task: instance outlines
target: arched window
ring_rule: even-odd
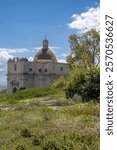
[[[42,72],[42,69],[40,67],[39,72]]]
[[[32,68],[29,68],[29,71],[32,72]]]
[[[45,69],[45,72],[47,72],[47,69]]]
[[[60,67],[60,71],[63,71],[63,67]]]
[[[14,64],[14,71],[16,71],[17,67],[16,68],[16,64]]]

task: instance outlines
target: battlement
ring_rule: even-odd
[[[28,62],[28,59],[26,58],[21,57],[23,58],[21,58],[17,57],[12,59],[11,57],[8,61],[9,62],[16,62],[23,61]]]

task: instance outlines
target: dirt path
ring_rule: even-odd
[[[0,104],[0,110],[6,111],[13,110],[28,109],[33,108],[31,107],[37,106],[39,107],[41,105],[45,105],[49,107],[47,108],[50,108],[54,110],[57,110],[63,108],[63,106],[60,106],[60,102],[66,99],[61,98],[57,99],[46,97],[44,98],[37,98],[22,100],[19,101],[19,103],[13,104]]]

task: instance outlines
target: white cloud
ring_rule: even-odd
[[[60,47],[54,46],[50,46],[48,47],[52,50],[60,49]],[[39,50],[43,47],[36,47],[32,49]]]
[[[34,53],[38,52],[42,47],[33,47],[32,50]]]
[[[31,61],[32,62],[34,58],[33,57],[29,57],[28,60],[29,61]]]
[[[66,53],[62,53],[61,56],[63,58],[65,58],[70,54]]]
[[[15,49],[11,49],[10,52],[15,53],[24,53],[29,51],[29,49],[27,48],[13,48]]]
[[[60,49],[60,47],[54,46],[49,46],[50,49],[55,53],[56,50],[59,49]],[[34,53],[35,51],[35,53],[39,51],[42,47],[33,47],[32,49]]]
[[[49,46],[50,49],[60,49],[60,47],[54,46]],[[38,50],[42,48],[41,46],[39,47],[34,47],[31,49],[35,50]]]
[[[72,17],[73,21],[70,23],[68,25],[69,28],[78,30],[78,31],[82,32],[82,33],[87,31],[93,28],[97,29],[95,30],[100,30],[100,7],[98,6],[94,8],[92,6],[89,10],[88,8],[88,11],[80,14],[73,14]]]
[[[24,53],[29,51],[29,49],[25,48],[0,48],[0,71],[2,71],[6,70],[7,64],[7,62],[9,58],[13,58],[13,55],[16,53]]]
[[[67,63],[65,59],[58,59],[58,62],[65,63]]]
[[[51,46],[48,48],[52,49],[57,50],[55,49],[60,49],[60,47],[55,46]]]
[[[13,58],[13,56],[6,51],[0,51],[0,69],[1,71],[6,69],[7,62],[9,58]]]
[[[68,63],[66,61],[66,57],[70,54],[68,53],[63,53],[59,55],[58,56],[58,62],[64,63]]]
[[[0,52],[4,51],[10,53],[10,54],[13,53],[11,54],[20,53],[24,53],[29,51],[29,49],[27,48],[0,48]]]

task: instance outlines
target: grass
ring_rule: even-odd
[[[18,103],[9,104],[10,98],[7,100],[5,106],[9,105],[16,109],[0,110],[0,149],[3,150],[99,150],[99,104],[92,102],[84,103],[73,101],[66,100],[64,94],[61,90],[55,89],[58,90],[54,93],[48,91],[50,97],[42,94],[41,96],[29,99],[18,100]],[[65,106],[61,108],[63,109],[55,110],[47,107],[53,104],[63,106]],[[5,103],[1,99],[1,105]],[[31,96],[27,97],[31,98]],[[57,99],[57,101],[54,100]],[[54,103],[51,102],[54,101]]]
[[[19,91],[13,94],[5,94],[0,96],[0,102],[4,103],[2,102],[11,103],[15,103],[19,100],[29,99],[33,98],[44,97],[49,96],[55,98],[64,97],[65,95],[63,91],[59,89],[55,88],[35,88],[31,89],[27,89]]]

